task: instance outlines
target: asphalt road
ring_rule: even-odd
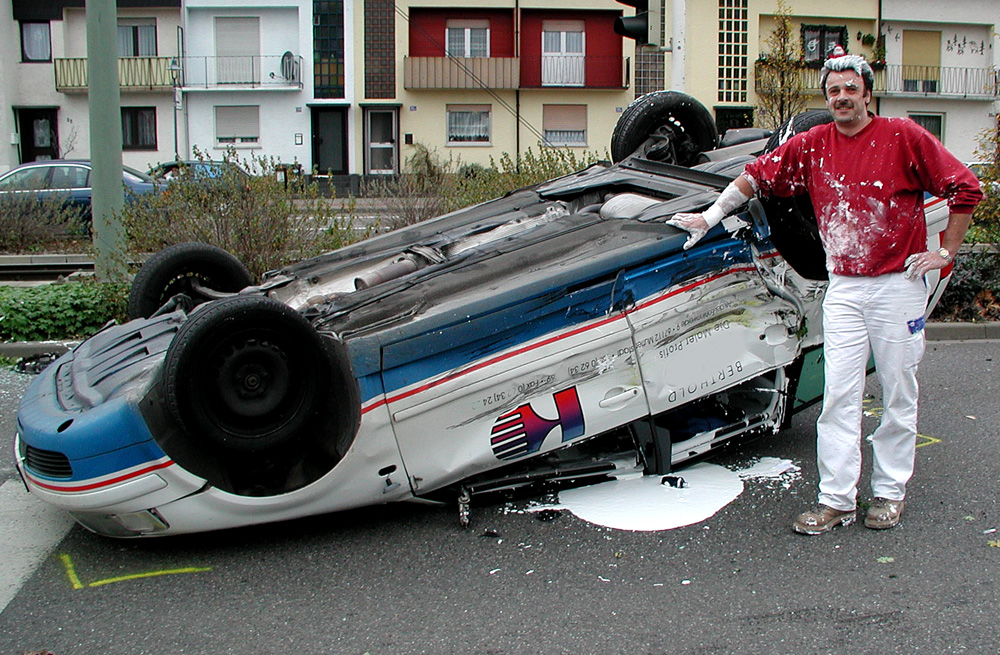
[[[872,531],[856,525],[816,538],[791,533],[790,519],[814,499],[813,408],[798,415],[791,429],[714,456],[711,462],[739,469],[761,455],[788,458],[802,466],[802,476],[787,488],[772,481],[751,481],[737,500],[700,524],[663,532],[623,532],[595,526],[566,513],[546,522],[520,510],[528,501],[474,507],[472,528],[459,528],[454,509],[401,504],[228,532],[150,541],[116,541],[94,536],[77,527],[41,562],[0,616],[0,653],[18,655],[46,650],[56,655],[367,653],[401,655],[413,653],[499,655],[549,653],[747,654],[798,653],[997,653],[1000,581],[1000,511],[1000,458],[997,443],[1000,341],[930,343],[922,368],[921,447],[902,525],[891,531]],[[10,450],[14,405],[26,378],[0,371],[0,425],[5,445],[0,456],[0,480],[14,476]],[[871,377],[868,392],[879,393]]]

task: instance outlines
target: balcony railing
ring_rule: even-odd
[[[986,68],[931,67],[892,64],[874,71],[874,94],[881,96],[914,96],[952,99],[994,100],[1000,96],[1000,84],[997,71]],[[819,79],[819,69],[798,69],[805,91],[820,96]],[[769,88],[762,71],[764,64],[757,62],[755,69],[755,90],[759,95],[775,89]]]
[[[237,89],[258,88],[302,88],[302,58],[289,52],[282,55],[246,56],[190,56],[181,58],[181,72],[180,85],[185,88]]]
[[[170,68],[171,57],[126,57],[118,59],[119,81],[122,90],[131,91],[169,91],[173,86]],[[65,93],[82,93],[88,90],[87,58],[56,58],[54,62],[55,84],[57,91]]]
[[[934,67],[901,65],[886,66],[884,73],[886,93],[890,95],[906,95],[929,96],[947,98],[965,98],[991,100],[1000,96],[998,86],[997,71],[983,68]]]
[[[483,88],[511,90],[521,88],[627,88],[629,83],[629,58],[579,55],[511,58],[404,57],[404,89],[479,89]]]
[[[409,57],[404,57],[404,89],[479,89],[483,88],[500,89],[518,89],[520,81],[520,60],[516,58],[458,58],[436,57]]]

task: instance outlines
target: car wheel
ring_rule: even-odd
[[[643,147],[646,158],[684,166],[695,164],[698,153],[716,149],[718,141],[717,127],[711,113],[693,97],[677,91],[657,91],[640,97],[627,107],[616,124],[611,141],[612,161],[619,162]]]
[[[796,134],[807,131],[818,125],[824,124],[833,120],[829,111],[825,109],[814,109],[797,114],[784,121],[771,136],[765,145],[764,152],[770,152],[774,150]]]
[[[828,275],[823,247],[820,238],[814,209],[808,194],[787,198],[769,196],[761,198],[771,231],[771,240],[787,262],[799,275],[812,280],[828,280]],[[832,121],[830,113],[826,109],[807,111],[796,115],[782,123],[766,144],[764,152],[772,152],[794,135]]]
[[[128,315],[130,319],[150,317],[176,294],[186,294],[196,305],[213,298],[212,294],[237,292],[253,283],[253,278],[247,268],[235,256],[220,248],[202,243],[193,242],[174,245],[161,250],[144,263],[133,281],[128,302]]]
[[[324,339],[302,315],[280,302],[254,295],[233,297],[210,303],[195,311],[181,327],[167,351],[163,371],[163,387],[167,409],[192,440],[203,440],[220,452],[255,454],[275,451],[299,439],[304,427],[318,415],[325,395],[329,392],[330,358]]]

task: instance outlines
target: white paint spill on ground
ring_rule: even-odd
[[[64,512],[46,504],[29,494],[19,480],[11,479],[0,485],[0,561],[3,565],[0,569],[0,613],[4,610],[38,566],[62,540],[73,525],[73,520]]]
[[[560,505],[578,517],[589,522],[616,529],[636,531],[660,531],[697,523],[709,517],[734,500],[744,490],[743,482],[737,474],[721,466],[705,463],[699,463],[675,474],[684,479],[685,487],[678,488],[660,483],[663,476],[648,476],[615,480],[591,486],[567,490],[559,493]]]
[[[694,524],[708,519],[738,497],[744,491],[744,480],[778,481],[785,489],[799,477],[799,467],[788,460],[771,457],[765,457],[744,469],[734,471],[715,464],[701,463],[683,469],[670,476],[683,478],[683,487],[676,487],[660,482],[667,476],[651,475],[643,476],[627,475],[611,481],[560,492],[558,505],[536,506],[530,510],[565,509],[585,521],[614,529],[634,531],[662,531]]]

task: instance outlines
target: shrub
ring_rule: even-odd
[[[364,186],[366,196],[382,199],[380,226],[388,230],[393,230],[424,221],[447,212],[448,200],[452,183],[452,171],[456,163],[452,158],[446,161],[422,144],[415,144],[414,153],[407,159],[403,174],[394,177],[369,179]]]
[[[82,339],[95,333],[110,320],[125,321],[126,317],[128,289],[126,285],[89,282],[47,285],[32,287],[12,287],[0,286],[0,341],[29,341]]]
[[[471,167],[462,170],[464,174],[453,179],[454,189],[450,195],[447,209],[450,211],[503,196],[511,191],[536,184],[581,170],[601,160],[596,152],[588,152],[578,156],[576,151],[543,147],[537,154],[529,147],[524,154],[513,158],[505,152],[498,161],[491,159],[491,168]]]
[[[952,277],[941,298],[934,312],[934,318],[941,320],[966,321],[1000,320],[1000,253],[992,252],[976,252],[963,255],[957,259]]]
[[[66,243],[85,240],[87,230],[79,211],[66,205],[64,196],[43,196],[36,191],[26,190],[0,194],[0,252],[11,253],[22,253],[63,247]],[[72,250],[78,250],[79,246],[73,245]]]
[[[226,166],[217,177],[207,177],[201,174],[183,175],[163,185],[160,192],[134,198],[123,211],[122,221],[127,237],[129,257],[135,259],[142,253],[154,252],[166,246],[187,241],[198,241],[221,247],[239,258],[255,276],[297,260],[340,247],[357,239],[350,221],[340,217],[331,202],[320,194],[318,185],[293,178],[287,183],[278,180],[277,173],[283,166],[272,158],[254,156],[248,161],[238,161],[234,150],[229,150],[224,157],[225,162],[238,165],[253,174],[248,176],[235,166]],[[197,153],[200,160],[205,160],[203,153]]]
[[[984,195],[983,200],[976,209],[973,223],[965,241],[969,243],[1000,243],[1000,126],[999,126],[980,135],[976,156],[981,160],[977,170]]]

